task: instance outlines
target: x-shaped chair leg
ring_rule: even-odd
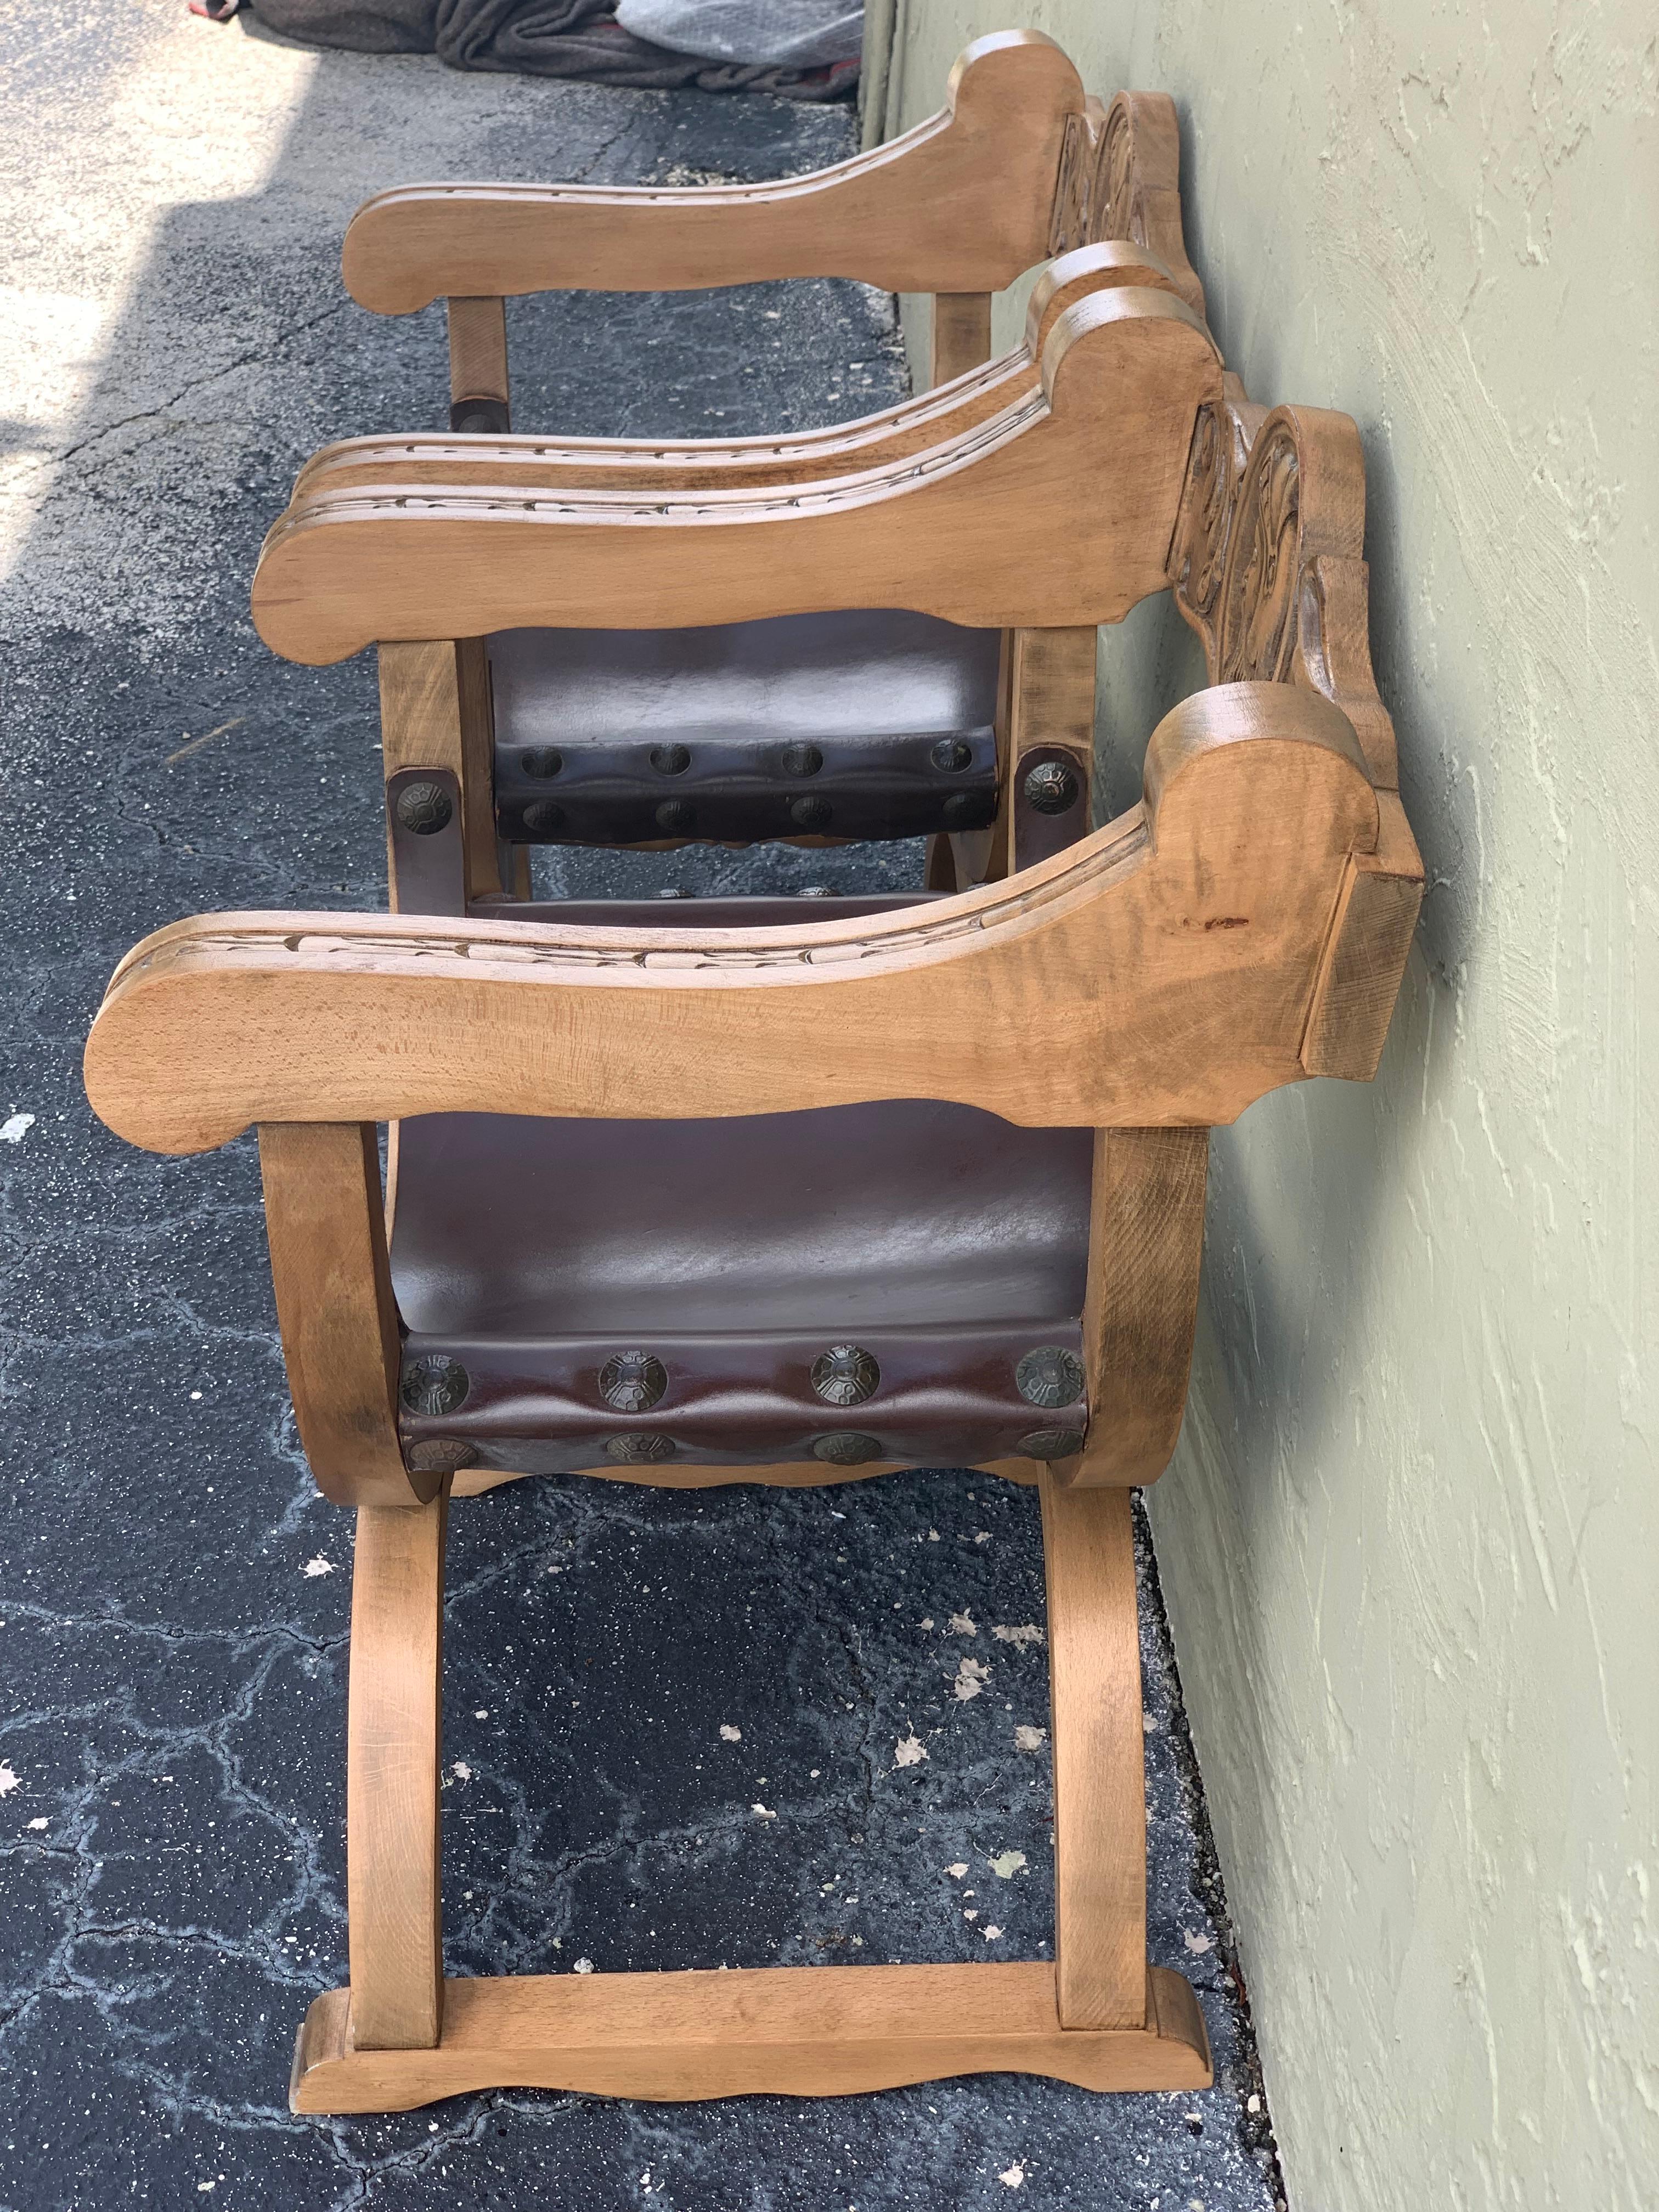
[[[446,1501],[417,1509],[361,1508],[354,1582],[348,1798],[350,1986],[317,1999],[299,2034],[290,2098],[296,2111],[399,2110],[483,2087],[532,2086],[673,2101],[738,2094],[842,2094],[985,2070],[1042,2073],[1096,2090],[1200,2087],[1211,2078],[1206,2038],[1194,1996],[1180,1974],[1147,1966],[1141,1698],[1129,1493],[1121,1488],[1066,1489],[1043,1478],[1053,1698],[1057,1884],[1055,1961],[443,1979],[439,1914],[441,1645]]]

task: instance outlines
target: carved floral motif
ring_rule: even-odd
[[[1301,559],[1300,461],[1294,429],[1282,420],[1265,426],[1251,451],[1235,510],[1222,588],[1215,649],[1219,682],[1280,681],[1288,677]]]
[[[1265,414],[1234,392],[1220,404],[1200,410],[1171,549],[1169,573],[1177,608],[1203,640],[1210,682],[1298,683],[1332,701],[1352,722],[1379,789],[1394,787],[1396,770],[1393,725],[1376,690],[1369,651],[1363,536],[1363,468],[1355,427],[1348,418],[1321,410],[1283,409]]]

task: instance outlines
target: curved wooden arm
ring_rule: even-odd
[[[805,177],[748,185],[605,189],[502,184],[429,184],[401,187],[371,198],[353,218],[344,241],[342,274],[361,305],[386,315],[410,313],[444,295],[507,296],[551,289],[678,290],[805,276],[852,276],[891,292],[979,292],[1000,289],[1045,256],[1067,116],[1082,112],[1085,94],[1074,67],[1059,46],[1038,31],[1006,31],[973,41],[952,69],[945,110],[887,146]]]
[[[443,1485],[442,1474],[407,1469],[398,1433],[396,1407],[400,1359],[398,1320],[390,1279],[374,1126],[327,1125],[308,1119],[287,1124],[267,1120],[260,1127],[260,1154],[270,1260],[282,1340],[301,1444],[323,1493],[339,1504],[404,1508],[428,1502]]]
[[[1282,686],[1235,686],[1200,693],[1164,720],[1148,748],[1144,806],[1013,881],[878,921],[744,932],[685,933],[342,915],[226,915],[179,924],[144,942],[118,970],[88,1044],[85,1077],[94,1109],[118,1133],[162,1152],[206,1150],[264,1121],[364,1121],[449,1110],[661,1119],[749,1114],[883,1098],[956,1099],[1027,1125],[1132,1127],[1231,1121],[1255,1097],[1304,1073],[1300,1052],[1346,869],[1377,836],[1377,804],[1349,723],[1328,702]]]
[[[1100,292],[1065,309],[1051,328],[1042,353],[1042,389],[962,438],[889,467],[791,489],[652,496],[612,491],[384,486],[315,495],[281,518],[263,548],[252,594],[255,626],[276,652],[307,664],[332,663],[375,642],[478,635],[512,626],[673,627],[850,606],[909,608],[978,627],[1069,627],[1118,620],[1145,595],[1161,588],[1196,409],[1220,391],[1220,367],[1206,331],[1177,298],[1139,288]]]
[[[633,490],[698,491],[741,485],[755,487],[819,481],[894,464],[976,428],[1000,410],[1037,391],[1041,355],[1048,333],[1066,307],[1097,291],[1139,287],[1179,296],[1179,287],[1155,254],[1130,242],[1110,240],[1068,252],[1047,266],[1031,297],[1024,344],[998,359],[896,406],[836,427],[764,439],[652,441],[441,434],[362,437],[330,445],[307,460],[295,480],[290,506],[326,491],[375,484],[500,485],[547,489],[620,483]]]

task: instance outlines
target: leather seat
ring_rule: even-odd
[[[1018,1128],[975,1108],[909,1100],[763,1116],[672,1122],[437,1115],[401,1123],[391,1271],[407,1329],[400,1421],[415,1462],[542,1473],[665,1457],[696,1465],[890,1459],[949,1465],[1072,1448],[1085,1423],[1079,1353],[1091,1198],[1091,1132]]]
[[[902,611],[852,610],[691,629],[651,630],[512,629],[489,639],[495,734],[495,799],[500,834],[513,842],[629,843],[690,836],[741,841],[811,836],[877,840],[988,827],[996,808],[995,720],[1001,635]]]

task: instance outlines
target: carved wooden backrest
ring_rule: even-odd
[[[1200,409],[1171,550],[1170,575],[1176,605],[1203,641],[1210,683],[1287,682],[1317,692],[1340,708],[1356,729],[1376,787],[1393,792],[1398,782],[1395,730],[1375,684],[1368,640],[1368,570],[1363,556],[1365,468],[1357,427],[1347,416],[1325,410],[1254,405],[1230,377],[1226,396]]]
[[[1181,210],[1178,127],[1173,102],[1166,94],[1120,92],[1108,110],[1091,96],[1081,112],[1068,117],[1060,162],[1048,244],[1049,257],[1084,246],[1115,239],[1133,243],[1157,255],[1170,270],[1180,296],[1201,317],[1206,313],[1203,290],[1186,254]]]
[[[1328,410],[1255,405],[1229,374],[1221,398],[1200,407],[1168,570],[1176,606],[1203,641],[1211,685],[1263,682],[1312,693],[1339,707],[1357,736],[1380,807],[1376,850],[1355,856],[1343,891],[1317,1012],[1311,1018],[1302,1057],[1309,1073],[1368,1079],[1376,1070],[1423,894],[1423,866],[1399,798],[1395,734],[1376,685],[1369,647],[1367,566],[1363,557],[1365,468],[1357,427],[1350,417]]]

